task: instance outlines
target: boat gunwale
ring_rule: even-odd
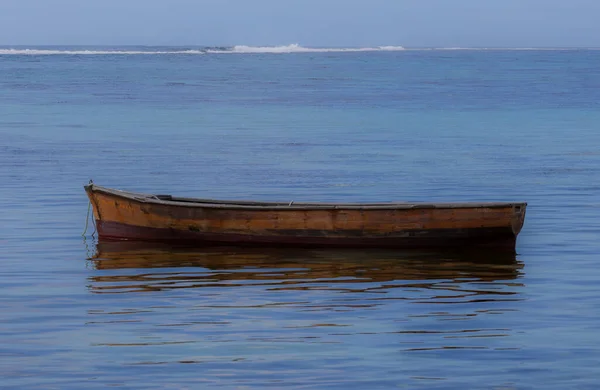
[[[459,202],[455,203],[401,202],[373,203],[334,203],[282,202],[239,201],[176,197],[169,195],[156,195],[126,191],[99,186],[94,184],[83,186],[88,193],[98,192],[141,203],[146,203],[174,207],[203,208],[249,210],[301,210],[306,211],[315,210],[396,210],[427,209],[504,208],[521,206],[525,208],[528,202]],[[169,197],[174,200],[163,199],[159,197]]]

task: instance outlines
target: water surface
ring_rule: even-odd
[[[599,378],[600,270],[597,266],[600,208],[599,51],[410,51],[361,53],[94,55],[0,55],[0,347],[2,388],[204,388],[517,388],[595,388]],[[82,187],[90,178],[100,185],[136,191],[216,198],[297,201],[526,201],[530,204],[515,256],[421,252],[295,250],[97,245],[90,231],[82,238],[88,204]]]

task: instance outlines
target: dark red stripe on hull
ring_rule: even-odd
[[[135,226],[113,222],[97,221],[97,227],[100,238],[108,240],[131,240],[168,243],[170,242],[209,245],[213,244],[258,245],[266,244],[280,246],[323,247],[362,247],[385,248],[420,248],[443,247],[490,247],[515,251],[516,237],[510,228],[450,229],[436,229],[395,232],[394,236],[368,237],[357,236],[353,237],[326,237],[317,233],[301,235],[252,235],[221,233],[210,233],[161,228],[152,228]]]

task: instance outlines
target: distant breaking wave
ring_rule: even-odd
[[[297,44],[292,44],[285,46],[264,46],[260,47],[239,45],[227,50],[208,50],[209,53],[227,53],[250,54],[276,54],[299,53],[316,53],[339,52],[363,52],[386,51],[400,51],[405,49],[400,46],[385,46],[375,47],[353,48],[314,48],[304,47]]]
[[[140,55],[173,54],[205,54],[205,51],[201,50],[162,51],[142,50],[75,50],[41,49],[0,49],[0,55]]]
[[[327,48],[304,47],[297,44],[280,46],[250,46],[240,45],[229,47],[208,47],[160,47],[92,48],[67,47],[63,48],[54,47],[38,48],[0,48],[0,55],[29,55],[33,56],[50,55],[193,55],[216,54],[279,54],[302,53],[340,53],[373,52],[420,51],[447,51],[458,50],[481,51],[553,51],[600,50],[596,48],[470,48],[466,47],[426,48],[405,48],[401,46],[386,46],[351,48],[337,48],[333,47]]]
[[[395,51],[405,50],[400,46],[388,46],[356,48],[314,48],[304,47],[297,44],[293,44],[285,46],[246,46],[242,45],[230,47],[204,47],[191,49],[179,50],[165,48],[157,49],[148,48],[132,50],[104,49],[76,49],[72,48],[66,49],[43,49],[39,48],[35,49],[30,49],[0,48],[0,55],[157,55],[180,54],[184,55],[205,54],[276,54],[299,53],[356,52]]]

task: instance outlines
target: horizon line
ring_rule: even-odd
[[[600,49],[600,46],[553,46],[549,45],[533,46],[506,46],[488,45],[466,46],[455,45],[453,46],[418,46],[396,45],[385,44],[371,45],[362,45],[358,46],[352,45],[312,45],[284,44],[279,45],[275,44],[260,44],[256,45],[238,44],[233,45],[229,44],[134,44],[130,43],[124,44],[96,44],[70,44],[66,43],[56,44],[20,44],[0,43],[0,47],[34,47],[38,48],[43,47],[146,47],[150,48],[155,47],[193,47],[204,48],[223,47],[230,48],[242,46],[247,47],[258,47],[273,48],[294,46],[319,49],[323,48],[342,49],[346,48],[351,49],[389,47],[401,47],[405,49]]]

